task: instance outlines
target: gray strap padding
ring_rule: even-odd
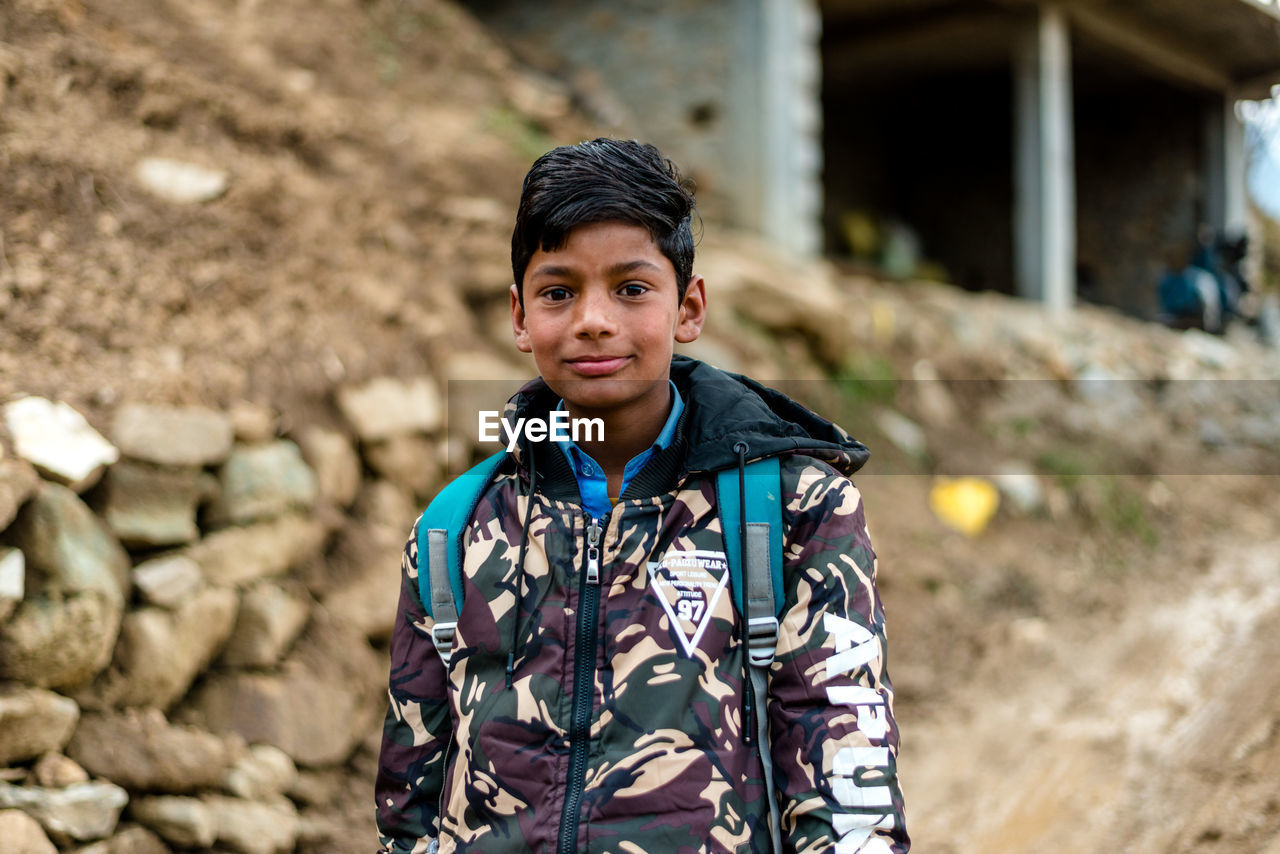
[[[456,623],[458,617],[449,576],[447,553],[447,540],[448,532],[444,529],[433,528],[428,530],[428,570],[430,575],[432,615],[436,622]]]
[[[746,523],[746,552],[744,556],[744,563],[746,583],[747,613],[749,618],[766,617],[773,617],[775,613],[775,601],[773,587],[773,576],[769,562],[770,558],[769,547],[770,523]]]

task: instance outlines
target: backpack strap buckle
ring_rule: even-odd
[[[455,635],[456,621],[450,622],[437,622],[431,628],[431,638],[436,649],[446,667],[449,665],[452,653],[452,647]]]
[[[748,657],[751,664],[757,667],[766,668],[770,666],[775,658],[779,627],[778,619],[773,616],[758,616],[749,619],[747,629]]]

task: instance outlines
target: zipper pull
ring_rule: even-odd
[[[588,584],[599,584],[600,578],[599,555],[599,543],[602,529],[596,520],[591,519],[587,532],[587,555],[586,578]]]

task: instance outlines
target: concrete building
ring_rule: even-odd
[[[925,251],[961,286],[1023,294],[1059,311],[1082,297],[1141,315],[1154,314],[1154,280],[1163,266],[1184,264],[1200,223],[1223,231],[1245,227],[1243,143],[1233,104],[1238,98],[1263,97],[1280,78],[1280,0],[639,0],[548,0],[537,4],[484,0],[471,4],[481,18],[552,70],[575,80],[580,91],[599,93],[603,111],[614,110],[620,128],[654,141],[689,169],[699,183],[703,214],[760,232],[800,256],[840,249],[842,216],[857,210],[909,224]]]

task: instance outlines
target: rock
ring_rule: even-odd
[[[401,434],[365,446],[364,455],[371,468],[386,479],[403,487],[416,496],[427,496],[440,481],[441,473],[437,443],[421,435]]]
[[[105,668],[110,661],[119,629],[123,607],[119,599],[96,591],[72,594],[60,594],[54,598],[28,597],[0,629],[0,678],[7,678],[46,688],[71,689],[86,683]]]
[[[130,612],[124,619],[111,668],[95,687],[94,693],[112,706],[148,706],[167,708],[186,694],[192,683],[220,651],[230,634],[236,618],[238,599],[234,591],[223,588],[205,588],[171,611],[146,607]]]
[[[323,600],[326,610],[337,620],[360,631],[370,640],[381,641],[390,638],[397,612],[394,604],[398,601],[401,582],[400,557],[403,553],[403,541],[387,553],[380,551],[369,555],[366,564],[359,568],[357,574],[334,587]]]
[[[207,796],[204,801],[215,822],[218,845],[243,854],[276,854],[293,851],[296,843],[298,828],[297,812],[292,803],[282,797],[266,802],[250,802],[223,796]]]
[[[282,750],[300,765],[315,766],[344,761],[376,725],[379,706],[377,699],[385,690],[384,667],[362,636],[335,622],[318,617],[278,674],[239,672],[213,672],[205,678],[185,708],[195,722],[215,732],[240,734],[248,743],[269,744]]]
[[[325,528],[319,521],[303,515],[290,515],[244,527],[234,527],[215,532],[187,548],[183,553],[197,562],[210,582],[225,585],[243,585],[261,578],[279,575],[318,553],[324,544]]]
[[[26,461],[18,459],[0,458],[0,531],[6,529],[15,518],[19,509],[35,489],[39,481],[39,477],[34,468]]]
[[[361,485],[362,473],[361,460],[345,436],[339,432],[313,427],[303,431],[298,440],[304,459],[315,473],[320,498],[343,508],[350,506],[355,499]]]
[[[55,842],[68,840],[91,841],[109,836],[115,829],[121,811],[129,799],[124,789],[104,780],[76,784],[60,789],[47,789],[39,787],[20,787],[0,782],[0,808],[17,808],[36,819]]]
[[[119,458],[119,451],[92,428],[80,413],[65,403],[55,403],[43,398],[31,396],[11,401],[4,406],[6,424],[13,438],[16,455],[29,461],[46,477],[80,492],[95,484],[105,468]]]
[[[220,493],[208,510],[208,519],[214,525],[241,524],[277,517],[293,509],[308,508],[314,504],[317,493],[316,478],[304,461],[297,445],[288,440],[278,440],[270,443],[235,448],[220,472]]]
[[[161,157],[148,157],[139,161],[134,170],[135,177],[144,188],[158,197],[177,204],[196,204],[214,200],[225,193],[228,182],[227,172],[209,169],[198,165]]]
[[[152,547],[181,544],[195,540],[199,535],[196,516],[200,493],[199,468],[165,468],[125,460],[112,467],[106,478],[103,515],[109,527],[124,544],[131,547]]]
[[[183,793],[219,785],[232,761],[232,751],[225,740],[202,730],[170,724],[158,709],[85,714],[67,748],[67,753],[95,775],[107,777],[133,791]]]
[[[274,584],[264,582],[256,585],[243,595],[235,628],[221,658],[222,665],[245,667],[268,667],[277,664],[305,626],[310,614],[310,602],[285,590]]]
[[[48,752],[61,750],[71,736],[80,714],[77,704],[68,698],[44,689],[3,684],[0,688],[0,766],[26,761]]]
[[[57,849],[48,838],[39,822],[17,809],[0,810],[0,839],[4,840],[4,851],[8,854],[57,854]]]
[[[1023,512],[1028,513],[1036,512],[1045,505],[1045,496],[1038,476],[1030,466],[1022,463],[1007,463],[998,467],[992,479],[1002,495],[1009,500]]]
[[[282,751],[270,745],[254,745],[249,748],[249,753],[234,764],[224,775],[223,787],[237,797],[253,801],[262,801],[278,797],[291,790],[297,781],[298,773],[293,761]]]
[[[108,839],[77,849],[73,854],[170,854],[170,850],[158,836],[140,825],[122,825],[115,834]]]
[[[122,453],[134,459],[163,465],[200,467],[222,463],[231,452],[234,434],[231,420],[225,415],[199,407],[172,407],[141,404],[126,404],[116,411],[110,433]]]
[[[379,378],[360,386],[348,386],[338,390],[337,399],[340,408],[362,442],[377,442],[398,434],[417,433],[429,433],[440,427],[444,415],[439,392],[433,380],[424,376],[409,379]]]
[[[165,608],[172,608],[185,602],[202,586],[204,578],[200,566],[192,559],[180,554],[157,557],[134,567],[131,573],[132,583],[145,602]]]
[[[19,550],[0,545],[0,623],[7,619],[24,597],[25,587],[25,559],[23,553]]]
[[[156,833],[166,841],[178,847],[208,849],[217,837],[217,827],[215,818],[205,803],[194,797],[167,795],[136,797],[130,805],[130,814],[137,821]]]
[[[57,753],[50,752],[42,755],[33,768],[32,775],[36,786],[48,788],[65,788],[72,785],[89,782],[89,776],[85,769],[68,757]]]
[[[874,421],[877,427],[892,444],[905,454],[914,458],[923,458],[927,453],[927,441],[925,432],[914,422],[894,410],[882,409],[875,412]]]
[[[926,424],[942,427],[954,423],[957,417],[957,410],[955,402],[946,384],[940,379],[935,367],[927,360],[921,359],[912,365],[912,380],[911,391],[916,403],[916,409]]]
[[[28,569],[44,574],[45,590],[67,593],[92,591],[101,593],[118,602],[124,602],[128,588],[130,560],[127,554],[105,525],[73,491],[60,485],[46,482],[40,484],[15,521],[11,532],[12,542],[24,551]]]
[[[240,401],[231,406],[229,413],[235,436],[238,441],[248,444],[264,443],[276,437],[278,418],[271,409],[245,401]]]

